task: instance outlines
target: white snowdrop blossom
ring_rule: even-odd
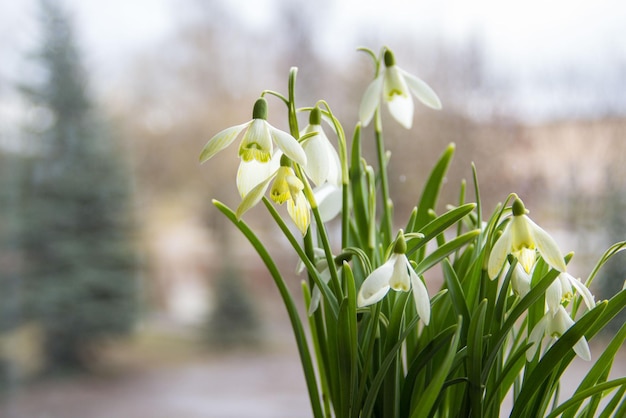
[[[367,126],[380,105],[381,98],[387,104],[390,114],[404,127],[409,130],[412,126],[414,106],[411,93],[427,106],[436,110],[441,109],[441,103],[436,93],[422,80],[408,73],[396,65],[394,55],[390,50],[386,49],[383,57],[384,65],[375,79],[367,88],[360,103],[359,117],[363,125]]]
[[[406,244],[401,232],[395,244],[393,253],[386,262],[372,272],[364,281],[357,296],[357,307],[363,307],[368,306],[378,302],[384,298],[390,289],[406,292],[412,289],[417,311],[424,324],[428,325],[430,320],[430,300],[427,289],[422,280],[418,277],[405,254],[406,250]]]
[[[513,254],[526,272],[530,273],[535,263],[537,252],[549,266],[561,272],[566,270],[564,259],[554,239],[526,215],[525,207],[520,199],[516,197],[512,210],[513,214],[512,218],[505,228],[503,233],[493,246],[488,261],[488,275],[492,279],[498,276],[506,261],[507,255]]]
[[[319,186],[325,183],[329,183],[338,186],[341,184],[341,164],[337,152],[326,135],[321,125],[321,110],[316,106],[310,113],[309,123],[301,133],[301,136],[313,133],[314,134],[301,143],[307,158],[307,164],[304,168],[305,172],[315,185]]]
[[[520,262],[516,263],[511,276],[511,286],[514,292],[521,298],[522,298],[528,294],[531,288],[531,278],[532,272],[526,272],[522,266]]]
[[[534,358],[538,350],[542,350],[545,337],[548,337],[552,339],[549,345],[559,338],[575,323],[563,306],[559,304],[556,310],[549,309],[535,326],[529,336],[528,341],[534,344],[526,352],[527,360],[530,361]],[[582,336],[573,347],[576,354],[585,361],[591,361],[591,353],[586,339]]]
[[[239,165],[237,175],[237,187],[241,197],[243,198],[255,187],[277,171],[280,165],[280,160],[283,154],[281,150],[276,150],[268,163],[262,163],[255,160],[246,161],[242,160]]]
[[[316,187],[313,191],[322,222],[327,222],[335,218],[342,210],[342,188],[329,183],[324,183],[323,185]]]
[[[595,302],[593,294],[590,291],[581,281],[575,278],[567,272],[563,272],[553,281],[546,291],[546,303],[549,309],[553,311],[556,311],[562,303],[570,300],[573,296],[574,289],[579,293],[588,309],[595,307]]]
[[[270,198],[275,202],[279,204],[287,203],[287,209],[290,216],[302,234],[306,234],[310,221],[310,209],[306,198],[303,192],[304,186],[302,182],[295,174],[292,168],[287,166],[280,166],[277,170],[254,187],[245,195],[236,212],[236,216],[239,218],[247,211],[256,205],[261,200],[270,184],[274,179],[270,192]]]
[[[267,103],[264,98],[259,98],[255,103],[253,111],[253,117],[251,121],[228,128],[218,133],[207,142],[200,155],[200,162],[205,162],[230,145],[240,134],[244,132],[239,148],[239,155],[244,162],[255,160],[261,163],[266,163],[270,161],[274,151],[273,145],[274,141],[280,150],[292,160],[302,166],[306,166],[306,155],[300,143],[291,135],[274,127],[267,122]]]

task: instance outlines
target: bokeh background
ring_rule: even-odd
[[[264,88],[286,93],[288,70],[297,65],[299,105],[307,106],[325,98],[350,133],[357,120],[358,103],[373,74],[372,61],[356,47],[392,48],[400,66],[424,79],[439,93],[445,108],[440,112],[417,106],[413,130],[407,131],[388,123],[386,143],[391,152],[391,190],[398,220],[404,220],[414,205],[425,177],[445,146],[453,141],[458,149],[441,198],[443,203],[456,203],[461,180],[471,178],[471,162],[477,167],[484,208],[491,209],[511,192],[519,193],[536,220],[554,235],[564,251],[576,252],[571,270],[584,280],[609,244],[626,238],[626,9],[620,0],[491,1],[257,0],[0,0],[0,417],[248,417],[308,417],[306,393],[288,322],[276,290],[255,253],[210,203],[214,197],[234,207],[239,203],[235,185],[237,158],[234,148],[201,167],[196,159],[204,143],[219,130],[249,120],[253,103]],[[245,216],[261,232],[297,294],[300,279],[295,273],[295,259],[260,207]],[[592,288],[599,300],[621,290],[626,276],[626,259],[622,253],[606,266]],[[276,127],[287,128],[283,104],[270,100],[270,120]],[[373,147],[364,150],[373,164]]]

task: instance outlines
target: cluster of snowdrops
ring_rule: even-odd
[[[606,301],[597,302],[588,288],[605,262],[626,246],[623,241],[610,247],[584,282],[566,271],[573,254],[563,254],[554,239],[531,219],[521,199],[513,193],[484,220],[476,169],[472,167],[475,202],[466,202],[466,182],[460,184],[459,201],[438,214],[439,192],[455,151],[453,143],[446,148],[424,182],[422,192],[409,218],[399,228],[394,216],[388,176],[389,155],[384,144],[382,108],[404,127],[411,130],[414,113],[414,98],[431,109],[441,109],[439,96],[422,80],[397,66],[391,49],[383,48],[379,54],[362,49],[374,62],[374,78],[364,92],[350,144],[342,125],[324,99],[307,107],[296,107],[296,67],[289,72],[287,95],[267,89],[254,104],[251,121],[222,130],[210,139],[199,156],[203,163],[238,140],[239,166],[235,182],[242,199],[235,210],[216,200],[213,204],[246,236],[267,267],[285,304],[301,359],[314,417],[474,417],[500,416],[507,407],[511,416],[590,416],[626,412],[626,379],[608,379],[613,360],[626,335],[624,327],[614,336],[570,397],[559,400],[560,378],[576,355],[589,362],[592,358],[588,342],[626,305],[625,290]],[[308,314],[303,318],[285,280],[293,280],[293,272],[281,273],[267,247],[245,221],[245,212],[262,202],[299,259],[299,271],[307,276],[302,282],[302,291]],[[289,132],[275,128],[268,117],[268,96],[285,103]],[[378,156],[374,169],[361,154],[362,135],[372,130]],[[423,273],[435,267],[444,280],[438,292],[429,292]],[[309,124],[299,129],[300,115],[306,115]],[[290,222],[276,206],[285,204]],[[340,234],[328,233],[339,228]]]

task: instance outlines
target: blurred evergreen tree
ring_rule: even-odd
[[[211,346],[221,348],[228,348],[236,346],[255,345],[260,342],[260,323],[254,305],[242,280],[240,273],[231,262],[227,262],[218,275],[215,290],[215,307],[209,319],[208,328],[208,341]]]
[[[37,116],[28,134],[32,152],[24,170],[22,247],[24,254],[23,282],[24,318],[38,320],[45,333],[47,363],[51,369],[75,369],[87,366],[102,338],[125,333],[131,329],[136,309],[135,259],[132,249],[132,223],[128,173],[112,135],[98,117],[89,97],[86,78],[68,14],[55,0],[40,0],[41,46],[33,57],[40,70],[38,79],[21,88],[32,105],[31,113]]]

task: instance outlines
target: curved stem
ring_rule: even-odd
[[[297,139],[299,138],[299,131],[297,117],[297,113],[295,101],[295,88],[297,72],[297,67],[292,67],[289,74],[288,91],[288,100],[287,104],[288,108],[288,115],[290,132],[293,137]]]
[[[253,246],[265,264],[275,283],[278,289],[288,313],[296,341],[301,360],[313,412],[315,418],[322,418],[323,416],[314,368],[305,333],[302,323],[299,317],[297,308],[293,299],[275,263],[261,242],[258,238],[245,222],[238,220],[236,214],[229,208],[220,202],[213,200],[214,204],[243,234]]]
[[[393,227],[392,218],[392,202],[390,198],[387,171],[387,166],[382,129],[382,124],[380,120],[380,111],[377,109],[375,116],[375,133],[379,171],[379,175],[381,187],[383,210],[383,214],[381,222],[381,226],[383,242],[382,243],[385,248],[391,243]]]

